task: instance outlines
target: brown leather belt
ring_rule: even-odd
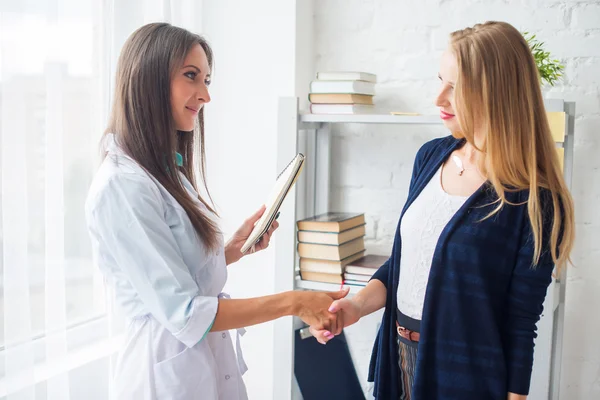
[[[396,328],[398,335],[402,337],[407,340],[414,342],[418,342],[420,337],[420,333],[412,331],[404,327],[400,326],[398,322],[396,320]]]

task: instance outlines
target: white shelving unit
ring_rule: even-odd
[[[275,288],[276,292],[292,290],[312,290],[337,291],[340,285],[300,280],[297,272],[298,258],[296,251],[296,221],[312,215],[328,212],[329,200],[331,161],[331,125],[336,123],[381,124],[399,125],[397,134],[402,135],[403,125],[439,125],[441,121],[438,116],[402,116],[386,114],[348,115],[324,115],[299,113],[297,97],[280,98],[278,117],[277,171],[282,170],[296,153],[301,152],[306,156],[304,171],[283,206],[279,220],[280,226],[275,245]],[[533,375],[530,394],[530,399],[558,399],[562,356],[562,343],[566,276],[564,271],[551,285],[548,292],[542,318],[538,325]],[[294,330],[302,327],[302,320],[288,318],[275,321],[274,397],[278,400],[302,398],[295,384],[293,372]],[[565,114],[564,141],[557,140],[556,145],[564,149],[564,172],[567,185],[571,188],[575,104],[556,100],[546,100],[546,111]],[[351,287],[351,294],[359,291],[360,287]]]

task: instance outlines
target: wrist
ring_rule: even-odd
[[[284,314],[287,316],[298,316],[300,312],[301,304],[301,298],[302,292],[298,291],[289,291],[284,293],[283,292],[284,299],[283,303],[284,307]]]
[[[359,318],[362,318],[364,315],[365,304],[365,300],[361,292],[360,292],[351,298],[347,300],[351,302],[357,307]]]
[[[241,252],[240,252],[234,248],[228,243],[225,245],[224,252],[226,264],[227,265],[229,265],[238,261],[241,259]]]

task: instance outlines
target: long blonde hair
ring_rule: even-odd
[[[574,241],[574,212],[573,201],[564,181],[544,105],[537,68],[529,46],[520,32],[511,25],[503,22],[488,22],[451,33],[450,44],[458,63],[458,77],[455,88],[455,101],[458,120],[466,140],[475,146],[474,134],[476,130],[484,138],[480,168],[486,173],[498,196],[498,204],[491,215],[497,212],[506,204],[511,204],[506,197],[506,192],[529,189],[528,212],[534,238],[534,253],[533,266],[538,264],[543,248],[542,238],[544,225],[549,223],[539,189],[544,187],[551,195],[553,209],[550,245],[551,254],[558,271],[569,261]]]

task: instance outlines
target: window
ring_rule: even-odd
[[[122,44],[132,31],[150,21],[169,21],[193,30],[198,26],[201,4],[194,0],[31,0],[27,1],[0,1],[0,399],[17,392],[27,398],[45,399],[50,391],[59,399],[82,398],[78,393],[85,393],[88,399],[105,399],[108,388],[109,358],[119,344],[119,337],[112,334],[122,328],[122,321],[106,302],[102,278],[92,262],[92,251],[85,221],[84,204],[99,159],[98,143],[106,124],[116,61]],[[81,381],[80,376],[89,376],[91,381]]]
[[[98,161],[97,145],[106,119],[102,84],[99,17],[93,11],[94,0],[69,0],[19,5],[17,1],[0,3],[0,197],[0,368],[0,381],[6,377],[6,392],[11,384],[8,379],[33,373],[35,366],[63,358],[86,344],[98,342],[106,332],[106,311],[102,279],[93,266],[90,242],[86,226],[83,204]]]

